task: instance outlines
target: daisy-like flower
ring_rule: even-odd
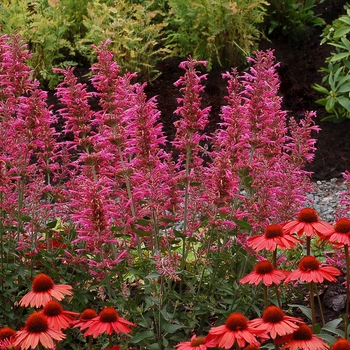
[[[80,328],[84,326],[87,322],[98,316],[97,312],[94,309],[88,308],[84,310],[83,311],[80,315],[79,319],[72,322],[73,326],[73,328]]]
[[[285,233],[280,225],[273,224],[268,226],[265,230],[263,235],[259,235],[248,238],[248,245],[252,248],[257,252],[261,251],[261,250],[265,249],[269,251],[275,251],[277,247],[283,250],[297,247],[296,246],[296,243],[300,241],[300,240],[294,237],[290,233]]]
[[[257,263],[253,272],[250,273],[241,279],[240,283],[244,284],[246,283],[258,285],[262,281],[264,285],[269,286],[273,284],[278,284],[286,278],[289,273],[288,271],[280,270],[274,268],[271,262],[265,260]]]
[[[16,334],[16,331],[9,327],[5,327],[0,329],[0,341],[2,341],[6,339],[8,339],[12,337]]]
[[[72,323],[79,314],[75,312],[64,310],[59,302],[54,300],[50,300],[50,301],[46,303],[44,307],[40,312],[46,316],[49,326],[60,330],[69,328],[72,324]]]
[[[105,332],[110,335],[115,331],[117,333],[123,332],[124,333],[130,333],[131,329],[127,325],[136,327],[137,325],[119,316],[116,310],[110,307],[107,307],[102,310],[98,316],[85,323],[85,325],[81,326],[81,329],[85,329],[88,328],[84,334],[84,336],[92,335],[95,339],[99,335]]]
[[[16,331],[9,327],[5,327],[0,329],[0,350],[15,350],[19,349],[19,347],[14,345],[14,341],[16,333]]]
[[[331,350],[350,350],[350,341],[347,340],[343,338],[339,338],[341,339],[336,340],[336,342],[332,345]]]
[[[334,227],[334,229],[331,233],[327,235],[327,239],[328,239],[330,243],[337,243],[341,245],[342,246],[346,245],[350,246],[350,220],[346,218],[342,218],[337,221]]]
[[[250,323],[244,315],[238,312],[234,312],[227,319],[224,325],[213,327],[209,330],[209,334],[215,337],[217,342],[217,347],[229,349],[237,342],[238,346],[242,348],[247,344],[250,344],[258,346],[260,345],[256,337],[258,335],[262,335],[264,332],[255,329],[251,327]]]
[[[292,333],[299,328],[298,324],[302,323],[301,319],[286,315],[284,313],[281,309],[276,306],[267,306],[262,315],[262,318],[258,318],[251,321],[251,326],[256,329],[263,331],[270,335],[271,338],[274,339],[278,336],[284,336]]]
[[[55,285],[53,281],[50,277],[45,274],[38,274],[34,279],[32,283],[32,290],[25,295],[19,302],[20,306],[26,307],[30,305],[30,307],[34,307],[38,308],[45,305],[46,303],[54,298],[61,301],[64,297],[64,295],[72,295],[71,289],[73,288],[70,285],[60,284]]]
[[[291,334],[282,338],[277,342],[287,342],[280,348],[284,349],[297,350],[324,350],[329,349],[329,345],[325,343],[319,338],[311,331],[310,327],[305,324],[301,324],[297,330]]]
[[[205,350],[209,348],[216,347],[217,343],[215,337],[214,337],[210,334],[205,337],[198,337],[195,335],[192,336],[190,341],[182,342],[176,345],[175,348],[178,350]]]
[[[330,266],[325,265],[321,265],[319,261],[313,256],[305,256],[300,260],[298,269],[290,273],[285,280],[284,283],[285,284],[291,281],[300,280],[301,282],[305,282],[309,283],[311,282],[322,283],[325,279],[331,282],[337,281],[335,277],[341,275],[341,272],[337,268]]]
[[[308,237],[312,237],[317,234],[321,236],[324,236],[328,234],[333,231],[333,226],[319,219],[317,214],[315,210],[311,208],[304,208],[299,212],[297,220],[293,220],[282,225],[285,234],[296,233],[301,236],[304,232]]]
[[[35,312],[30,315],[26,321],[25,326],[22,330],[16,332],[14,343],[15,346],[18,346],[22,349],[35,349],[39,343],[45,348],[50,349],[54,348],[54,344],[53,340],[60,341],[64,339],[65,335],[59,330],[50,327],[46,318],[41,312]]]

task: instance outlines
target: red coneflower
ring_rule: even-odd
[[[2,341],[6,339],[8,339],[12,337],[16,334],[16,331],[9,327],[5,327],[0,329],[0,341]]]
[[[341,246],[347,245],[350,246],[350,220],[345,218],[342,218],[337,221],[334,227],[334,230],[327,235],[327,239],[328,239],[330,243],[337,243]]]
[[[209,334],[205,337],[198,337],[195,335],[192,336],[190,341],[182,342],[176,345],[175,348],[178,350],[205,350],[209,348],[216,347],[217,343],[216,338]]]
[[[217,347],[229,349],[237,342],[238,346],[242,348],[248,343],[254,345],[258,346],[260,345],[255,336],[265,333],[251,327],[250,323],[242,313],[236,312],[230,315],[227,319],[224,325],[213,327],[209,330],[209,334],[213,335],[216,339],[217,343]]]
[[[78,313],[66,310],[63,309],[60,303],[54,300],[49,300],[44,307],[40,312],[45,315],[48,321],[49,326],[59,330],[66,329],[72,325],[72,321],[79,315]]]
[[[304,232],[308,237],[313,237],[316,233],[321,236],[324,236],[328,234],[333,231],[333,226],[319,219],[317,214],[315,210],[311,208],[304,208],[299,212],[297,220],[293,220],[282,225],[283,229],[286,234],[296,233],[301,236]]]
[[[278,336],[284,336],[288,334],[292,333],[299,328],[298,324],[302,323],[301,319],[286,315],[284,313],[279,307],[275,306],[268,306],[262,314],[262,318],[258,318],[251,321],[251,327],[252,327],[258,330],[264,331],[269,334],[272,339],[274,339]]]
[[[20,306],[28,307],[28,305],[38,308],[45,305],[48,301],[52,300],[53,297],[58,300],[62,300],[64,297],[64,295],[72,295],[71,291],[72,287],[69,285],[61,284],[55,285],[52,279],[47,275],[42,273],[36,276],[33,281],[32,286],[32,290],[25,295],[19,302]]]
[[[85,326],[86,322],[87,322],[98,316],[97,312],[94,309],[88,308],[84,310],[83,311],[80,315],[79,319],[75,321],[72,322],[73,326],[73,328],[80,328],[84,326]]]
[[[39,343],[44,347],[50,349],[54,348],[54,344],[53,340],[60,341],[64,339],[65,335],[59,330],[49,327],[48,322],[46,318],[41,312],[36,312],[31,314],[26,321],[24,328],[16,333],[14,344],[15,346],[19,346],[20,348],[25,350],[30,348],[35,349]]]
[[[299,263],[299,268],[288,275],[284,282],[285,284],[291,281],[300,280],[300,281],[309,283],[311,282],[322,283],[325,279],[332,282],[336,281],[335,275],[336,277],[342,274],[337,268],[330,266],[322,266],[318,260],[313,256],[308,255],[301,259]]]
[[[331,350],[350,350],[350,341],[347,340],[343,338],[339,338],[341,339],[336,340],[336,342],[332,345]]]
[[[282,346],[282,349],[297,350],[324,350],[329,349],[329,345],[325,343],[319,338],[311,331],[310,327],[305,324],[301,324],[297,330],[291,334],[282,338],[277,342],[286,342],[286,344]]]
[[[290,233],[285,233],[280,225],[273,224],[268,226],[265,230],[263,235],[259,235],[248,238],[248,245],[252,248],[257,252],[261,251],[261,250],[265,249],[269,251],[274,251],[277,247],[283,250],[297,247],[296,246],[296,243],[300,241],[300,240],[294,237]]]
[[[16,331],[9,327],[5,327],[0,329],[0,350],[15,350],[19,349],[19,347],[14,345],[15,335],[16,335]]]
[[[105,332],[110,336],[113,332],[119,333],[121,332],[126,333],[130,333],[131,329],[127,325],[136,327],[137,325],[119,316],[116,310],[110,307],[107,307],[102,310],[98,316],[85,323],[86,324],[80,328],[83,329],[88,328],[84,334],[85,337],[91,335],[95,338],[100,334]]]
[[[243,284],[246,283],[258,285],[262,281],[264,285],[269,286],[273,284],[278,284],[282,281],[287,277],[289,273],[288,271],[280,270],[274,268],[271,262],[265,260],[257,263],[253,272],[250,273],[241,279],[239,282]]]

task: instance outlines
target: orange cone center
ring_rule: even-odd
[[[197,346],[205,344],[206,342],[204,337],[197,337],[191,341],[191,347],[197,347]]]
[[[272,264],[268,261],[260,261],[262,262],[258,262],[255,268],[255,272],[258,274],[266,274],[271,273],[274,269]]]
[[[312,256],[307,256],[303,258],[302,258],[299,263],[299,269],[303,271],[310,271],[318,270],[320,265],[319,261],[314,257]]]
[[[242,314],[237,312],[236,313],[232,313],[227,319],[225,323],[225,324],[230,330],[235,331],[244,330],[246,329],[248,325],[246,317]]]
[[[54,287],[54,283],[52,279],[48,276],[45,274],[40,274],[36,276],[33,281],[32,286],[33,291],[37,293],[43,292],[47,292],[48,291]]]
[[[106,307],[108,308],[103,309],[100,313],[100,321],[103,322],[110,323],[115,322],[118,318],[118,313],[112,308]]]
[[[25,325],[29,333],[37,333],[46,332],[48,329],[48,323],[44,315],[43,315],[38,312],[34,312],[36,313],[31,314],[28,318]]]
[[[347,234],[348,233],[350,233],[350,220],[348,219],[343,218],[338,221],[337,222],[335,226],[335,232]]]
[[[283,311],[279,308],[275,306],[268,306],[263,313],[262,318],[264,322],[271,323],[276,323],[280,322],[284,319],[284,315]]]
[[[282,228],[278,225],[269,225],[265,230],[265,232],[264,233],[266,238],[272,238],[279,237],[283,236],[283,232]]]
[[[315,210],[311,208],[303,208],[299,213],[298,217],[298,221],[303,222],[310,223],[317,222],[318,220],[318,216]]]
[[[296,340],[308,340],[312,339],[312,336],[313,334],[309,326],[303,324],[301,325],[300,325],[299,329],[293,333],[293,339]]]
[[[62,313],[63,311],[63,309],[59,302],[55,301],[56,300],[51,300],[45,304],[43,311],[46,316],[56,316]]]

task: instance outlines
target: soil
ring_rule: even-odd
[[[322,130],[318,133],[314,133],[313,137],[317,139],[317,149],[313,162],[307,165],[306,169],[312,173],[313,180],[327,180],[341,177],[344,171],[350,169],[350,119],[341,123],[325,122],[320,121],[327,115],[323,107],[314,102],[323,96],[313,89],[312,85],[316,83],[320,84],[323,76],[319,69],[326,66],[325,61],[331,51],[331,46],[326,44],[320,45],[320,37],[323,27],[310,27],[295,38],[281,36],[266,40],[260,40],[259,50],[273,49],[276,61],[280,63],[278,70],[280,81],[280,94],[283,99],[282,108],[287,111],[289,116],[301,117],[305,111],[317,111],[316,123]],[[179,97],[178,89],[173,84],[185,72],[177,66],[187,58],[173,58],[162,62],[157,67],[161,74],[155,81],[147,87],[146,92],[149,97],[157,95],[158,107],[161,112],[161,120],[164,126],[164,130],[169,140],[173,139],[175,131],[174,122],[177,118],[173,113],[177,107],[176,97]],[[215,130],[220,119],[219,115],[221,108],[225,103],[226,87],[226,81],[221,76],[224,71],[210,71],[207,76],[206,87],[202,97],[203,106],[211,106],[210,121],[206,131],[210,133]],[[315,10],[328,25],[344,11],[342,1],[337,2],[326,0],[323,4],[318,4]]]

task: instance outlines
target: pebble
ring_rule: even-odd
[[[340,204],[339,201],[341,192],[343,192],[347,190],[346,180],[342,178],[332,178],[334,179],[320,181],[320,180],[313,182],[313,188],[312,192],[307,195],[312,200],[307,205],[315,209],[320,219],[329,223],[334,223],[336,210],[340,208]]]

